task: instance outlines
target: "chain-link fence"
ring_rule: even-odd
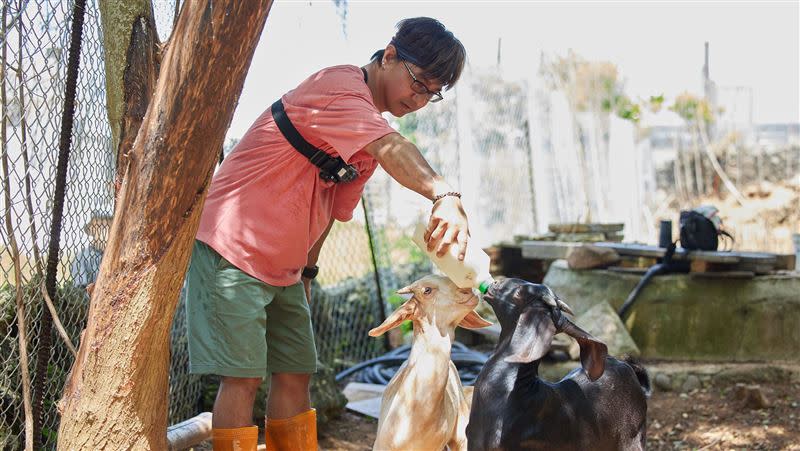
[[[60,338],[52,340],[45,369],[36,366],[41,341],[40,318],[45,307],[41,289],[54,199],[63,194],[65,204],[61,230],[55,309],[71,341],[78,347],[88,312],[86,286],[96,279],[113,212],[114,155],[105,108],[104,56],[98,2],[90,1],[87,5],[83,34],[72,143],[66,193],[56,193],[53,182],[56,169],[70,34],[72,3],[53,0],[49,2],[5,1],[2,11],[2,46],[0,60],[2,119],[3,218],[0,299],[0,449],[22,449],[25,433],[25,412],[23,400],[23,373],[33,380],[45,377],[41,444],[46,450],[55,448],[58,419],[56,404],[75,356]],[[384,350],[383,340],[368,340],[365,332],[379,321],[383,312],[380,307],[369,238],[363,220],[341,226],[341,237],[329,247],[334,254],[338,248],[345,257],[333,267],[346,268],[338,274],[329,273],[325,289],[313,308],[321,359],[340,369]],[[200,378],[188,374],[188,355],[186,345],[184,300],[181,296],[175,316],[171,338],[172,354],[169,391],[169,421],[174,423],[199,413],[203,394]],[[154,2],[154,13],[161,40],[168,38],[176,15],[174,0]],[[29,368],[24,372],[20,365],[20,329],[28,334],[24,344]]]
[[[96,278],[113,211],[114,153],[111,148],[110,130],[106,113],[104,57],[98,2],[89,1],[85,12],[70,159],[68,166],[66,192],[56,194],[54,181],[56,169],[72,18],[72,2],[8,0],[2,6],[0,29],[0,85],[2,160],[3,215],[0,294],[0,434],[0,449],[21,449],[24,440],[23,371],[20,362],[20,335],[26,334],[27,375],[34,386],[44,377],[41,434],[42,448],[54,449],[59,420],[56,405],[74,357],[67,345],[52,331],[46,331],[53,336],[49,349],[42,349],[41,317],[45,307],[42,287],[53,205],[57,196],[63,196],[64,208],[61,229],[55,308],[72,343],[78,346],[88,311],[88,297],[84,288]],[[200,389],[197,379],[188,375],[183,310],[178,308],[172,339],[173,358],[170,385],[170,420],[174,422],[195,414]],[[160,28],[168,35],[174,16],[174,2],[156,2],[154,6]],[[37,354],[45,352],[46,367],[37,367]]]
[[[394,121],[394,127],[417,145],[434,168],[462,191],[473,237],[483,246],[543,231],[549,223],[578,221],[586,204],[600,209],[598,220],[626,222],[627,239],[653,237],[658,218],[668,210],[661,205],[680,196],[686,168],[695,166],[685,132],[677,128],[645,135],[632,124],[614,117],[573,112],[564,94],[549,88],[535,77],[528,80],[507,80],[499,68],[468,68],[456,88],[445,93],[446,100]],[[20,363],[20,324],[27,333],[28,370],[34,379],[46,376],[42,433],[43,447],[53,449],[59,419],[55,406],[74,357],[61,339],[55,337],[44,368],[37,367],[35,357],[40,350],[40,320],[44,307],[41,285],[54,198],[54,178],[64,92],[72,2],[7,0],[2,8],[0,67],[3,215],[1,259],[0,306],[0,449],[18,449],[24,439],[23,373]],[[311,306],[321,361],[338,371],[385,351],[386,340],[370,338],[367,330],[378,325],[395,303],[394,291],[432,270],[429,262],[409,239],[416,221],[426,219],[431,203],[399,186],[380,168],[369,183],[353,221],[334,225],[320,258],[320,290]],[[78,346],[88,307],[85,286],[95,279],[113,208],[114,153],[106,114],[102,36],[97,1],[89,1],[86,12],[73,137],[62,227],[55,308],[71,340]],[[720,160],[738,187],[760,179],[776,183],[795,177],[800,167],[800,151],[797,145],[764,147],[757,138],[718,149]],[[197,413],[203,390],[199,378],[189,375],[182,298],[173,327],[168,418],[174,423]],[[153,2],[161,40],[168,38],[176,14],[174,0]],[[800,224],[797,212],[787,211],[784,222],[796,229]],[[658,144],[661,135],[669,136],[665,145]],[[576,171],[583,160],[588,172]],[[698,193],[681,204],[701,199]]]

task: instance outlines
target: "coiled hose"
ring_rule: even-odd
[[[335,377],[336,382],[340,382],[346,378],[356,373],[355,381],[383,385],[387,385],[391,379],[410,355],[411,345],[403,345],[381,356],[360,363],[339,373]],[[471,350],[459,342],[453,342],[451,350],[451,359],[456,366],[462,385],[473,385],[483,365],[489,359],[485,354]]]

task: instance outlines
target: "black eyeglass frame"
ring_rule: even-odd
[[[401,59],[401,61],[413,80],[411,86],[412,90],[416,93],[426,95],[428,98],[429,102],[434,103],[441,101],[443,98],[441,91],[432,91],[422,82],[418,80],[405,61]]]

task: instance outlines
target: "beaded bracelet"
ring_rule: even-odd
[[[435,203],[439,200],[447,196],[452,196],[456,197],[461,198],[461,193],[456,191],[451,191],[436,195],[435,195],[432,201],[434,203]]]

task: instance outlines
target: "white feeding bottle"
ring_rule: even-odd
[[[464,260],[460,261],[458,257],[458,246],[454,244],[449,247],[447,252],[441,257],[437,256],[435,251],[428,251],[424,236],[426,228],[426,223],[420,222],[416,225],[412,240],[431,260],[436,266],[460,288],[477,288],[483,295],[494,281],[490,273],[490,257],[478,245],[474,240],[470,239],[468,242]]]

